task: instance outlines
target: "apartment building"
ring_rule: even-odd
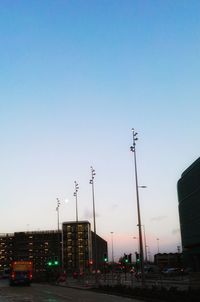
[[[71,222],[63,222],[61,230],[38,231],[22,232],[16,232],[12,234],[0,234],[0,271],[9,266],[12,260],[29,260],[33,261],[33,266],[35,274],[44,274],[53,271],[65,270],[69,272],[79,271],[83,272],[92,270],[94,265],[95,257],[95,241],[96,243],[97,267],[100,267],[102,263],[104,253],[107,253],[107,242],[99,236],[94,234],[91,230],[91,224],[87,221]]]

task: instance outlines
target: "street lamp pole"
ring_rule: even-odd
[[[60,258],[60,236],[59,221],[59,213],[60,201],[58,197],[57,199],[57,205],[56,209],[57,213],[57,218],[58,232],[58,262]],[[63,262],[62,260],[62,264],[63,266]]]
[[[143,227],[144,237],[144,241],[145,255],[145,262],[147,265],[147,259],[148,261],[147,254],[147,247],[146,238],[145,227],[146,226],[142,225]]]
[[[159,238],[155,239],[157,240],[157,253],[159,254],[160,251],[159,246]]]
[[[157,242],[157,253],[156,258],[157,256],[156,260],[157,258],[157,266],[159,266],[159,258],[158,254],[160,253],[159,244],[159,238],[156,238]]]
[[[136,252],[139,251],[139,241],[137,241],[137,249],[133,250]],[[139,239],[135,236],[132,238],[135,240]],[[135,246],[134,247],[135,249]]]
[[[93,209],[93,215],[94,231],[94,258],[95,276],[96,278],[94,279],[97,279],[97,251],[96,234],[96,219],[95,215],[96,217],[95,210],[95,203],[94,186],[94,176],[96,175],[95,171],[91,165],[91,176],[90,183],[92,186],[92,193]]]
[[[59,230],[59,213],[60,201],[58,197],[57,199],[57,205],[56,209],[57,213],[57,218],[58,232]]]
[[[79,252],[79,248],[78,231],[78,199],[77,194],[78,196],[78,191],[79,187],[77,182],[75,181],[74,180],[75,189],[74,193],[76,205],[76,240],[77,238],[76,243],[75,249],[76,247],[75,254],[75,267],[78,271],[78,275],[79,273],[80,267]],[[79,279],[79,274],[78,277]]]
[[[76,207],[76,221],[78,224],[78,200],[77,195],[79,187],[77,182],[75,180],[74,182],[75,186],[74,197],[75,195]]]
[[[114,264],[114,255],[113,242],[113,236],[114,232],[109,232],[111,233],[111,237],[112,249],[112,264]]]
[[[145,286],[145,279],[144,268],[144,264],[143,245],[142,235],[141,224],[141,219],[140,210],[139,195],[138,178],[137,174],[137,170],[136,151],[136,140],[138,140],[137,135],[137,133],[132,128],[133,140],[133,144],[130,148],[134,155],[134,161],[135,181],[136,189],[137,207],[138,220],[139,238],[139,245],[140,249],[139,254],[140,252],[140,260],[141,274],[141,278],[142,286]]]

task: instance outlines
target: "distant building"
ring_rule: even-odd
[[[200,271],[200,158],[199,158],[183,172],[178,182],[178,192],[179,210],[180,224],[182,243],[183,254],[183,258],[185,266],[190,268],[194,271]]]
[[[165,268],[169,268],[172,267],[177,268],[181,268],[183,266],[182,261],[182,254],[180,253],[159,253],[154,255],[154,262],[161,270]]]
[[[95,234],[91,230],[91,224],[87,221],[79,221],[78,223],[74,222],[63,222],[63,243],[64,241],[63,250],[63,260],[64,266],[68,271],[72,271],[81,270],[79,271],[91,270],[94,268],[95,260],[95,240],[94,242]],[[97,263],[97,268],[101,268],[103,265],[103,257],[106,252],[107,254],[107,242],[99,236],[97,234],[96,237]]]
[[[86,221],[77,222],[64,222],[60,231],[56,230],[28,232],[17,232],[13,234],[0,234],[0,271],[9,266],[12,260],[32,260],[35,274],[44,274],[50,270],[56,270],[56,267],[51,267],[51,263],[57,262],[58,264],[57,269],[63,269],[69,272],[73,272],[77,270],[85,271],[88,270],[92,270],[94,262],[94,234],[91,230],[90,222]],[[103,257],[104,253],[107,253],[107,242],[96,234],[97,246],[97,267],[99,268],[103,261]]]
[[[60,251],[58,249],[60,245],[61,239],[61,232],[56,231],[52,230],[53,231],[47,231],[25,232],[17,232],[13,234],[0,234],[0,271],[3,271],[3,269],[9,267],[13,259],[14,260],[29,260],[33,261],[33,268],[36,276],[37,274],[41,274],[47,270],[47,263],[51,260],[58,260]]]
[[[2,272],[4,268],[8,268],[13,258],[13,244],[14,234],[0,234],[0,269]]]

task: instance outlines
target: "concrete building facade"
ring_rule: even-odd
[[[33,262],[34,274],[41,274],[50,271],[58,271],[65,270],[71,273],[75,271],[81,271],[83,272],[92,270],[91,261],[94,257],[94,243],[92,239],[94,235],[91,229],[91,224],[87,221],[82,221],[78,222],[64,222],[60,231],[56,230],[28,232],[18,232],[11,234],[0,234],[0,271],[3,271],[3,269],[9,267],[13,260],[32,260]],[[103,254],[107,252],[107,242],[96,234],[98,245],[98,253],[103,260]],[[58,264],[56,267],[50,265],[56,261]],[[101,267],[101,261],[98,261],[97,265]]]
[[[182,242],[183,258],[184,263],[185,267],[191,268],[193,271],[200,272],[200,158],[199,158],[183,172],[180,179],[179,179],[177,188],[178,192],[179,209],[180,225]]]
[[[95,234],[91,230],[91,224],[87,221],[81,221],[77,222],[63,222],[63,229],[63,255],[62,255],[64,266],[67,271],[89,271],[93,270],[95,262],[95,239],[94,241]],[[97,268],[101,268],[103,264],[103,257],[106,252],[107,254],[107,242],[103,239],[100,236],[96,235],[97,255]]]

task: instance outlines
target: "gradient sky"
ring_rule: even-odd
[[[160,252],[177,252],[177,246],[181,245],[176,184],[183,171],[199,156],[200,142],[199,137],[200,87],[199,83],[200,57],[200,2],[179,0],[154,1],[136,0],[70,0],[34,0],[24,1],[0,0],[0,136],[1,140],[0,157],[1,178],[0,185],[1,210],[0,233],[19,231],[56,229],[57,225],[56,198],[61,198],[60,221],[75,220],[74,180],[79,183],[78,201],[79,219],[92,221],[92,198],[90,180],[90,165],[96,170],[95,183],[95,196],[97,233],[108,241],[110,251],[112,230],[114,243],[114,254],[117,259],[123,252],[130,253],[136,251],[138,242],[132,237],[138,237],[136,200],[133,167],[133,155],[129,149],[132,142],[132,126],[138,133],[137,152],[139,185],[146,185],[147,189],[140,189],[140,199],[142,223],[145,227],[147,242],[151,256],[157,251],[158,237]],[[67,197],[68,203],[64,202]]]

